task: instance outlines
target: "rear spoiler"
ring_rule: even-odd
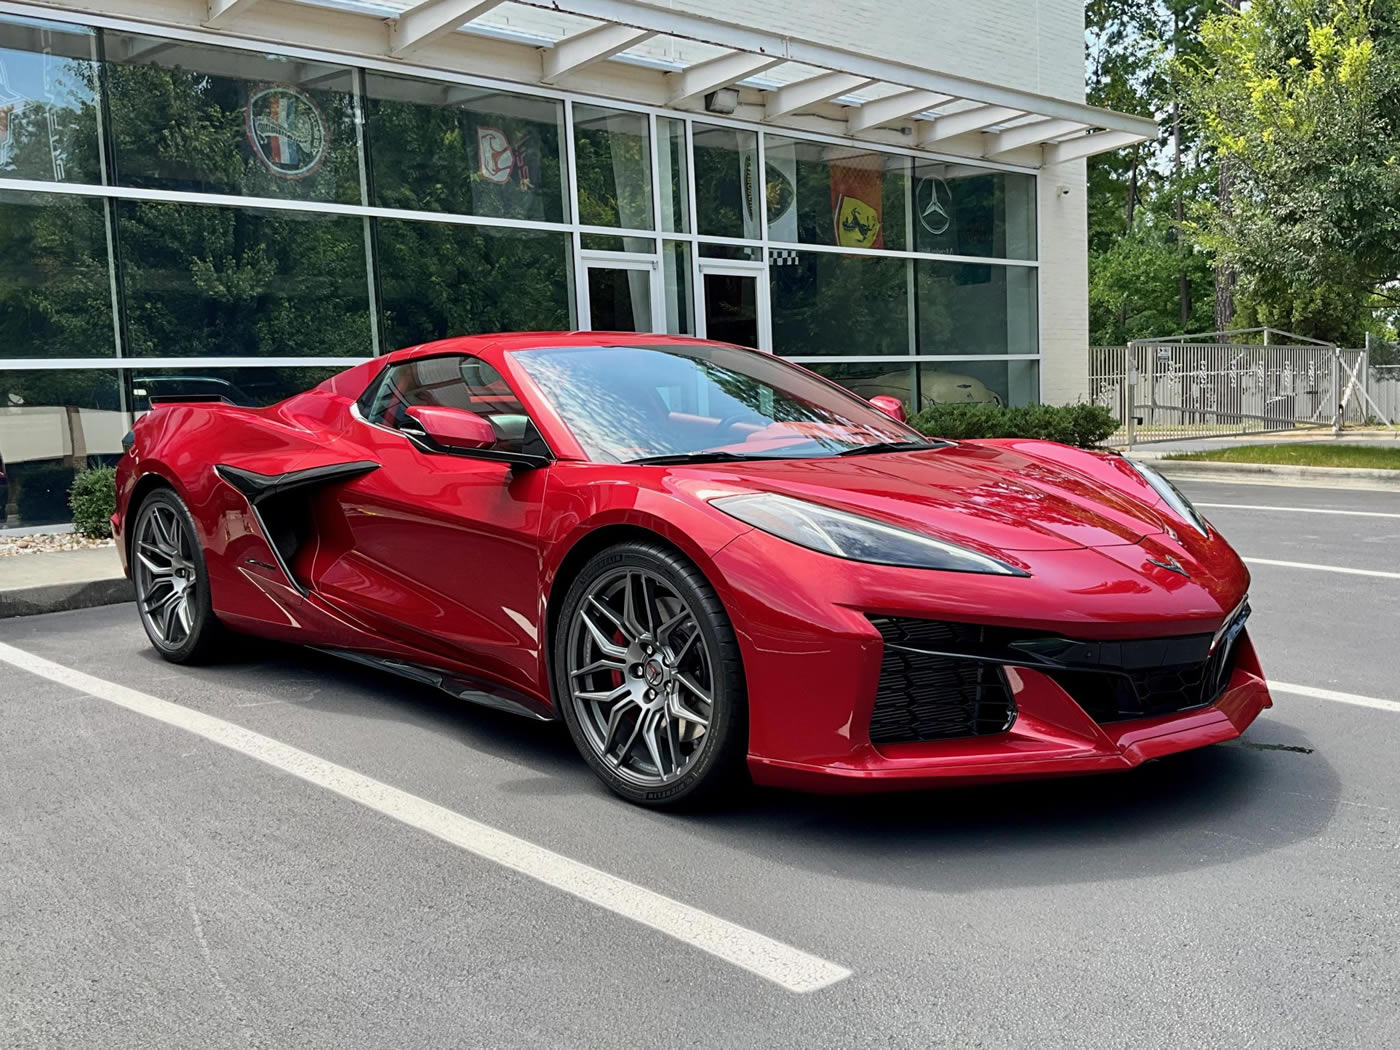
[[[191,394],[189,395],[157,395],[149,396],[148,400],[151,405],[166,404],[195,403],[222,403],[232,405],[236,403],[222,394]]]

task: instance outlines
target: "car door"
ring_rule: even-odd
[[[495,453],[548,452],[512,389],[492,366],[470,355],[453,354],[411,360],[387,369],[356,406],[357,438],[380,468],[335,489],[343,530],[338,556],[315,562],[312,586],[328,601],[377,630],[432,655],[468,665],[498,680],[535,691],[540,612],[538,539],[548,470],[432,448],[406,410],[414,405],[464,408],[488,419],[496,436]]]

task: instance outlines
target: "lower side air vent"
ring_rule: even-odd
[[[900,645],[929,644],[936,634],[949,641],[960,632],[979,630],[973,626],[885,618],[871,618],[886,640],[876,700],[870,723],[870,738],[873,743],[913,742],[993,734],[1007,731],[1015,719],[1015,706],[1002,669],[994,663],[926,653]]]

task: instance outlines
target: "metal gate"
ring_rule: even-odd
[[[1090,351],[1090,397],[1119,415],[1120,429],[1110,441],[1119,444],[1263,433],[1309,427],[1333,427],[1346,380],[1362,369],[1364,353],[1292,337],[1283,345],[1274,340],[1287,334],[1263,329],[1237,333],[1211,333],[1212,337],[1262,336],[1263,343],[1204,341],[1192,336],[1134,342],[1125,347],[1096,347]]]

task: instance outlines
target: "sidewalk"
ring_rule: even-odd
[[[133,600],[132,584],[123,576],[117,551],[111,547],[94,549],[0,557],[0,618],[85,608]]]

